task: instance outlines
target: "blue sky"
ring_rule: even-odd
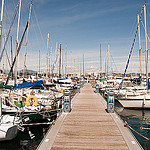
[[[82,56],[84,52],[85,58],[85,68],[87,72],[91,71],[90,72],[99,70],[99,46],[101,43],[103,69],[104,71],[104,62],[107,50],[108,44],[110,44],[110,50],[112,54],[115,64],[113,64],[114,70],[123,73],[127,59],[131,46],[137,23],[136,17],[137,17],[138,12],[139,14],[144,3],[144,0],[33,0],[33,6],[30,25],[29,32],[29,42],[27,50],[28,50],[27,65],[29,69],[38,69],[38,51],[41,50],[41,68],[45,69],[46,65],[46,42],[47,34],[49,31],[51,39],[50,42],[50,48],[52,45],[52,50],[54,53],[55,49],[56,42],[61,43],[65,52],[67,44],[68,62],[68,72],[71,65],[70,58],[72,51],[73,57],[78,62],[77,58],[79,55],[79,62],[82,62]],[[28,14],[30,1],[27,0],[22,2],[21,24],[20,29],[19,38],[21,37],[25,24],[28,18]],[[4,23],[6,28],[9,26],[8,15],[11,19],[15,9],[15,5],[17,4],[17,0],[6,0],[7,8],[7,12],[9,15],[5,14],[6,19]],[[134,62],[130,64],[129,71],[139,71],[138,58],[138,43],[137,41],[134,50],[132,60]],[[150,21],[149,17],[150,7],[149,1],[147,1],[147,25],[149,24],[148,20]],[[144,52],[144,31],[141,25],[141,34],[143,50]],[[21,65],[24,55],[24,45],[21,51],[19,62]],[[16,29],[17,19],[16,19],[12,33],[15,43],[15,39]],[[144,61],[144,53],[142,53],[143,63]],[[76,71],[79,65],[76,62]],[[143,72],[144,70],[144,62],[143,64]],[[142,19],[143,23],[144,21],[143,17]],[[148,31],[149,34],[149,28]]]

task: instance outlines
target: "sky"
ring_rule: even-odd
[[[49,50],[52,50],[53,55],[52,60],[53,65],[55,60],[56,44],[61,44],[65,54],[67,50],[67,72],[74,72],[74,58],[75,60],[75,72],[79,71],[80,65],[82,71],[82,58],[84,53],[85,65],[85,72],[95,72],[100,71],[100,43],[101,45],[102,71],[105,71],[105,60],[109,57],[107,56],[108,44],[110,45],[110,52],[112,56],[112,60],[113,71],[123,73],[125,69],[125,67],[137,27],[137,14],[141,12],[142,7],[144,3],[144,0],[33,0],[32,3],[31,18],[29,28],[27,51],[27,56],[26,65],[28,69],[38,70],[39,64],[39,49],[40,51],[40,70],[46,71],[47,36],[50,32]],[[3,21],[3,35],[7,35],[18,0],[5,0],[5,5]],[[29,14],[30,0],[22,0],[21,15],[19,33],[19,42],[22,36]],[[131,59],[129,66],[128,72],[139,72],[138,42],[138,36],[137,36]],[[145,72],[145,55],[144,51],[145,48],[144,29],[142,25],[144,22],[143,12],[142,11],[141,20],[141,34],[142,56],[142,71]],[[26,36],[25,37],[18,60],[18,69],[23,68]],[[17,13],[11,34],[13,38],[13,51],[15,51],[15,44],[17,29],[18,13]],[[147,31],[149,36],[150,7],[150,1],[146,0],[147,12]],[[10,41],[9,39],[7,50],[10,57]],[[5,62],[5,68],[9,68],[6,58],[3,62]],[[57,71],[57,63],[55,66],[55,71]],[[149,41],[148,46],[149,48]]]

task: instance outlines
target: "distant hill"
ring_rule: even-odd
[[[27,72],[33,74],[33,73],[37,73],[37,71],[30,70],[26,69],[25,72]],[[19,73],[23,73],[23,69],[18,71]]]
[[[30,70],[26,69],[25,72],[27,72],[31,74],[37,73],[37,71]],[[5,74],[8,74],[10,70],[4,70]],[[18,73],[23,73],[23,69],[21,70],[19,70]],[[3,72],[0,68],[0,73],[2,73]]]

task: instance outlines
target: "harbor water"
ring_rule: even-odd
[[[150,150],[150,110],[138,110],[124,109],[119,102],[116,101],[115,107],[115,111],[116,111],[123,121],[131,126],[131,131],[143,148],[145,150]]]
[[[45,135],[48,130],[50,126],[48,125],[41,125],[39,126],[34,126],[25,128],[25,131],[23,132],[19,131],[18,136],[14,139],[10,141],[8,141],[0,142],[0,150],[30,150],[28,149],[32,150],[36,150],[36,149]],[[32,135],[31,137],[29,134],[29,130]]]

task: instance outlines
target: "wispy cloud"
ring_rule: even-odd
[[[54,26],[59,26],[70,24],[75,22],[78,21],[91,18],[98,16],[104,16],[104,15],[116,13],[121,11],[130,9],[136,6],[130,5],[131,6],[114,7],[108,6],[110,7],[106,9],[102,7],[98,10],[93,10],[93,8],[92,11],[87,10],[89,11],[82,9],[84,10],[74,13],[74,9],[77,8],[78,8],[79,4],[77,4],[75,5],[66,7],[59,10],[58,11],[57,13],[60,12],[60,16],[57,16],[53,17],[50,15],[47,17],[49,18],[42,18],[42,20],[45,19],[44,22],[45,25]],[[62,11],[68,11],[67,15],[65,14],[66,15],[61,14]],[[52,13],[48,13],[50,14]]]
[[[58,10],[61,12],[64,12],[73,11],[77,9],[80,5],[80,3],[78,3],[72,6],[64,7]]]

